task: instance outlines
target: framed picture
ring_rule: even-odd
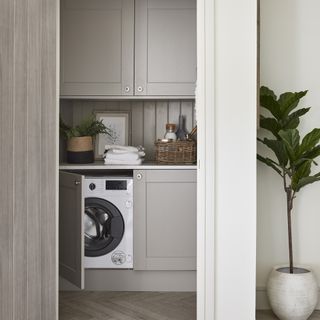
[[[96,159],[101,159],[104,153],[105,149],[105,145],[128,145],[129,141],[129,112],[123,111],[119,112],[113,111],[101,111],[95,112],[97,120],[102,120],[106,127],[111,130],[110,135],[104,134],[99,134],[96,139],[96,143],[95,154]]]

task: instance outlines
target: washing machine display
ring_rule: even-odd
[[[85,207],[84,218],[84,237],[85,251],[84,268],[133,268],[133,182],[132,177],[85,177],[84,190],[83,189]]]

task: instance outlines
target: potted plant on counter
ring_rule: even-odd
[[[78,125],[74,126],[69,126],[60,118],[60,134],[63,138],[67,140],[67,161],[70,163],[89,163],[94,162],[94,145],[93,141],[96,135],[100,134],[104,134],[111,135],[111,130],[104,125],[103,122],[96,119],[94,113],[88,117],[82,120]]]
[[[293,255],[292,225],[291,220],[295,200],[300,190],[310,184],[320,180],[320,173],[311,174],[311,167],[316,164],[315,160],[320,154],[320,128],[315,128],[301,139],[298,128],[300,121],[300,117],[308,112],[310,108],[303,108],[296,110],[300,99],[306,95],[307,91],[297,92],[285,92],[277,98],[273,91],[264,86],[260,88],[260,105],[270,113],[268,117],[260,116],[260,127],[272,133],[263,138],[257,140],[273,152],[274,157],[270,158],[257,154],[258,160],[270,167],[280,176],[286,198],[286,212],[288,227],[288,243],[289,265],[274,267],[269,277],[267,285],[267,292],[270,304],[275,314],[282,320],[306,320],[312,313],[318,301],[318,285],[314,274],[310,268],[295,265]]]

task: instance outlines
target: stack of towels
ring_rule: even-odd
[[[142,146],[136,147],[130,146],[110,145],[106,145],[105,147],[104,158],[104,163],[107,164],[114,164],[133,165],[137,165],[141,164],[145,155],[144,149]]]

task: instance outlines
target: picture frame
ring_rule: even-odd
[[[103,122],[106,126],[112,130],[112,134],[113,135],[109,136],[105,134],[100,134],[96,137],[95,148],[95,159],[102,159],[105,149],[105,145],[109,144],[110,145],[129,145],[129,127],[130,111],[95,111],[96,119]]]

